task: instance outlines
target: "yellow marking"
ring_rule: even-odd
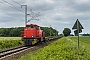
[[[25,44],[25,42],[23,41],[20,42],[21,44]]]
[[[32,42],[32,46],[33,45],[36,43],[36,39],[35,38]]]

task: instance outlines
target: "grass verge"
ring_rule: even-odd
[[[35,52],[30,52],[32,53],[26,54],[26,55],[21,57],[18,59],[16,60],[90,60],[89,54],[90,56],[90,52],[89,49],[90,51],[89,45],[86,41],[85,43],[86,40],[84,41],[82,38],[81,43],[82,44],[84,45],[81,45],[79,50],[77,50],[77,37],[64,37],[58,40],[53,43],[52,43],[45,47],[40,49]],[[85,37],[84,37],[85,39],[87,38]]]

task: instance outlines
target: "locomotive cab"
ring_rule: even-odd
[[[41,30],[39,26],[35,24],[30,24],[26,25],[26,27],[24,29],[24,31],[22,35],[24,35],[22,37],[22,41],[24,41],[25,45],[33,45],[37,43],[45,40],[45,33]]]

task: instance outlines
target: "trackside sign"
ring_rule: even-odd
[[[79,48],[79,44],[80,46],[79,39],[80,41],[79,37],[79,33],[83,32],[82,31],[82,29],[84,29],[82,25],[81,24],[78,19],[77,19],[73,27],[72,28],[74,31],[75,35],[78,35],[78,50]]]

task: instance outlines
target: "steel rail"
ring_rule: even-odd
[[[4,57],[4,56],[12,54],[20,51],[28,48],[29,47],[22,46],[18,46],[20,47],[17,47],[5,50],[1,51],[0,52],[0,58]]]

